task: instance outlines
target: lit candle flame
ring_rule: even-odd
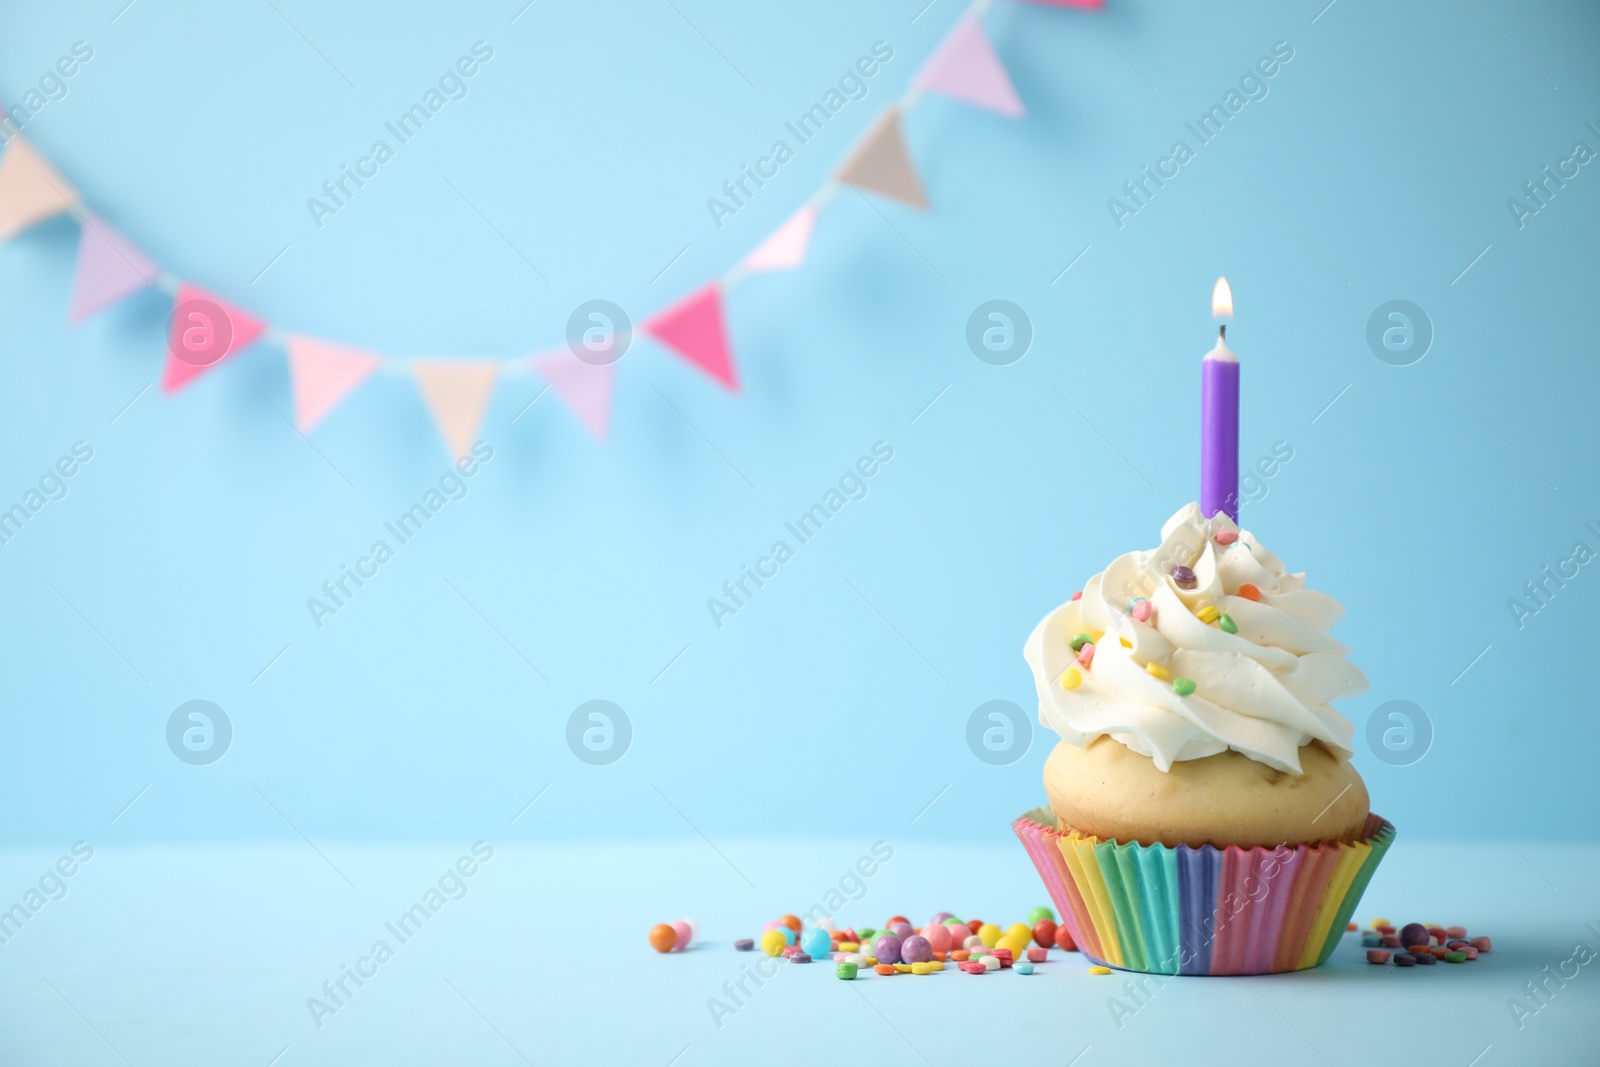
[[[1233,318],[1233,300],[1230,286],[1225,277],[1219,277],[1213,290],[1212,305],[1214,318]]]

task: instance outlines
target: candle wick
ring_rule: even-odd
[[[1219,324],[1219,341],[1225,342],[1226,332],[1226,323]]]

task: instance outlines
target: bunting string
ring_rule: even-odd
[[[154,287],[174,300],[161,385],[169,395],[257,342],[279,347],[286,355],[297,428],[308,433],[374,373],[400,374],[412,378],[447,447],[455,457],[467,453],[499,379],[530,374],[543,379],[593,437],[606,439],[617,367],[564,346],[495,360],[397,357],[295,333],[265,321],[161,267],[86,206],[73,186],[19,133],[0,126],[6,145],[0,160],[0,242],[50,218],[71,213],[81,226],[68,318],[75,325],[146,288]],[[903,121],[928,94],[937,94],[1013,119],[1026,111],[981,22],[994,0],[974,0],[919,68],[900,98],[886,105],[817,190],[743,258],[721,274],[607,341],[613,352],[640,336],[653,340],[731,392],[739,390],[739,377],[726,326],[725,295],[756,274],[803,266],[817,221],[843,187],[888,198],[923,211],[931,205],[903,134]],[[1105,0],[1017,0],[1049,7],[1100,8]]]

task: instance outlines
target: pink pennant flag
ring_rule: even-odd
[[[712,282],[640,325],[642,331],[653,336],[720,382],[732,392],[737,392],[739,387],[731,353],[724,326],[719,283]]]
[[[751,273],[797,267],[804,261],[818,212],[814,204],[808,203],[777,228],[754,250],[744,260],[744,268]]]
[[[499,371],[495,361],[443,361],[419,360],[414,363],[413,370],[421,392],[444,440],[457,460],[470,452]]]
[[[911,160],[902,133],[899,107],[890,105],[835,174],[837,179],[852,186],[877,192],[921,209],[927,209],[929,205],[919,177]]]
[[[21,135],[17,134],[12,137],[0,161],[0,240],[9,240],[32,225],[70,210],[78,199],[78,194]]]
[[[288,338],[286,345],[297,428],[307,433],[349,393],[380,365],[382,358],[378,354],[298,335]]]
[[[162,390],[169,394],[176,393],[194,379],[254,343],[266,329],[266,323],[247,312],[189,283],[183,283],[175,297],[174,308],[168,329],[167,358],[163,373]]]
[[[591,364],[578,358],[569,348],[530,358],[529,363],[549,384],[598,441],[607,437],[615,374],[615,363]]]
[[[155,281],[160,268],[142,252],[95,215],[85,215],[81,230],[69,316],[69,322],[77,323]]]
[[[924,89],[945,94],[984,108],[1014,117],[1022,116],[1024,108],[1007,73],[976,16],[968,15],[960,20],[917,75],[916,84]]]

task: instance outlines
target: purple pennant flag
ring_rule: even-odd
[[[154,282],[161,269],[143,253],[96,216],[88,215],[83,219],[69,318],[72,323],[79,323],[111,304]]]

